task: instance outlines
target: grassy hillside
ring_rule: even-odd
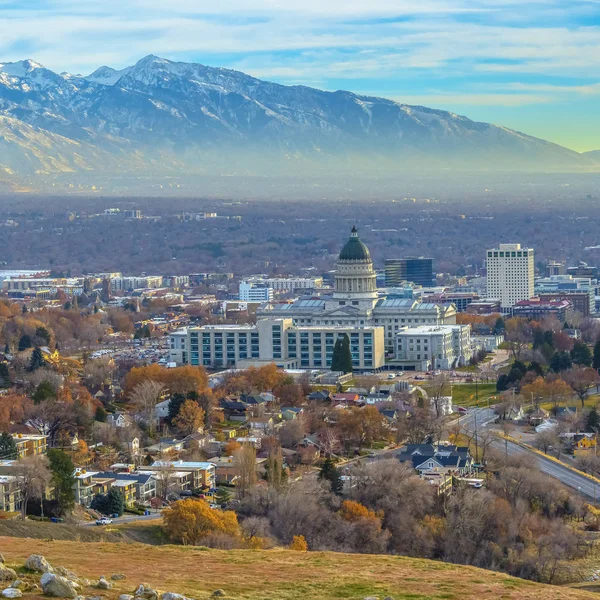
[[[353,555],[323,552],[303,553],[284,550],[254,551],[245,550],[223,551],[192,547],[160,546],[98,542],[81,543],[70,541],[55,541],[0,537],[0,549],[9,564],[23,564],[24,559],[33,552],[42,553],[53,565],[69,567],[79,575],[92,579],[104,574],[124,573],[126,580],[116,582],[115,589],[101,593],[108,599],[117,598],[120,593],[130,593],[142,581],[160,590],[182,593],[198,600],[206,598],[216,589],[224,589],[227,598],[249,600],[307,600],[362,599],[367,596],[392,597],[396,600],[461,600],[473,598],[479,600],[539,600],[559,597],[563,600],[593,599],[596,595],[581,591],[540,585],[493,572],[425,560],[386,556]]]

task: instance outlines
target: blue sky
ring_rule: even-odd
[[[102,64],[122,68],[151,53],[175,60],[186,60],[239,69],[256,76],[288,84],[303,84],[331,90],[342,89],[388,97],[404,102],[441,108],[529,133],[580,151],[600,149],[600,0],[533,0],[261,0],[0,0],[0,62],[32,58],[54,70],[87,74]]]

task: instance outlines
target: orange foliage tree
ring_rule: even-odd
[[[169,369],[157,364],[152,364],[142,367],[135,367],[130,370],[126,377],[125,386],[125,390],[128,395],[141,383],[151,380],[163,384],[168,391],[173,394],[177,393],[186,394],[190,392],[205,393],[208,391],[208,378],[204,369],[200,367],[189,366],[185,366]]]
[[[211,509],[205,500],[195,499],[188,499],[175,502],[172,506],[163,511],[163,520],[165,529],[171,540],[186,545],[196,545],[204,538],[214,534],[222,534],[237,538],[241,538],[240,529],[235,512]]]

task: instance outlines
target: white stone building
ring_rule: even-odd
[[[498,248],[487,250],[487,298],[500,301],[502,309],[507,313],[519,301],[531,299],[534,295],[534,277],[535,273],[534,258],[534,250],[530,248],[521,248],[521,244],[499,244]]]

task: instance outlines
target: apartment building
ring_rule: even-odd
[[[138,289],[155,289],[163,287],[163,276],[132,276],[130,277],[118,277],[110,279],[111,291],[132,291]]]
[[[21,492],[17,477],[9,475],[0,475],[0,511],[9,512],[17,512],[21,510]]]
[[[508,313],[517,302],[531,299],[534,295],[534,277],[535,273],[534,258],[534,250],[530,248],[522,248],[520,244],[500,244],[498,248],[487,250],[487,298],[499,300],[503,311]]]
[[[323,277],[283,277],[277,278],[253,277],[248,280],[250,283],[261,284],[273,289],[274,291],[283,292],[291,292],[297,290],[312,290],[323,286]]]
[[[47,450],[47,435],[39,434],[11,434],[17,447],[18,455],[19,459],[38,455],[45,454]]]
[[[273,289],[264,284],[260,284],[252,282],[244,281],[239,283],[238,296],[240,301],[247,302],[268,302],[273,300],[274,294]]]

